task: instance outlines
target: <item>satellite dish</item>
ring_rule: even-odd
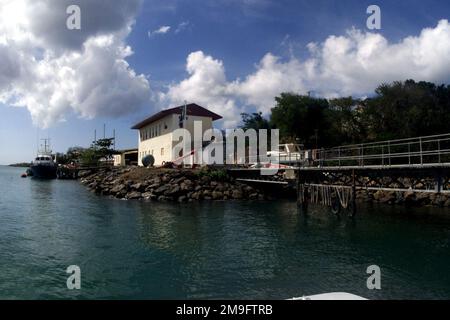
[[[153,166],[155,162],[155,157],[154,159],[153,155],[147,155],[143,158],[142,159],[142,164],[146,167],[150,167],[148,166],[152,167]]]

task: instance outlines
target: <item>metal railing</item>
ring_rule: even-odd
[[[444,134],[440,135],[426,136],[421,137],[404,139],[390,140],[378,142],[341,146],[329,149],[312,150],[317,156],[309,159],[305,161],[304,166],[315,166],[326,167],[330,166],[341,167],[356,166],[360,167],[379,166],[406,166],[435,165],[450,164],[450,134]]]

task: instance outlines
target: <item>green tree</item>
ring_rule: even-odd
[[[81,155],[81,161],[83,165],[98,165],[100,160],[108,160],[106,161],[112,160],[114,154],[118,154],[112,147],[114,142],[114,138],[104,138],[106,139],[101,139],[94,141],[90,148],[82,150]]]
[[[280,96],[275,98],[276,102],[276,106],[272,108],[271,121],[271,125],[279,129],[282,142],[298,142],[303,143],[306,147],[313,148],[321,146],[328,146],[332,141],[329,130],[329,120],[326,115],[329,105],[327,100],[308,96],[297,95],[292,93],[282,93]]]
[[[445,133],[449,131],[448,126],[450,119],[450,86],[436,86],[435,84],[427,82],[416,82],[413,80],[408,80],[404,82],[397,81],[391,84],[382,84],[376,90],[376,95],[364,101],[364,107],[361,121],[363,127],[367,129],[367,139],[372,140],[380,140],[412,137]]]
[[[241,114],[243,125],[240,127],[245,130],[250,129],[260,130],[261,129],[267,129],[267,130],[271,129],[270,122],[266,119],[263,117],[261,112],[257,113],[253,113],[251,114],[245,113],[241,113]]]
[[[329,100],[329,105],[330,107],[327,111],[328,122],[331,124],[329,131],[333,145],[352,144],[364,141],[366,134],[365,129],[361,123],[361,101],[350,97],[337,98]]]

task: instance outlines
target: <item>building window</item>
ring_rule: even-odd
[[[164,156],[164,148],[161,148],[161,156]]]

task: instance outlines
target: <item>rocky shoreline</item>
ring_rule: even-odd
[[[101,169],[97,171],[83,171],[79,173],[80,182],[96,194],[124,200],[144,200],[178,202],[189,202],[207,200],[272,200],[291,195],[295,195],[295,190],[287,188],[276,194],[273,188],[258,188],[237,181],[228,175],[225,170],[208,168],[198,169],[170,169],[133,167],[121,168],[112,167]],[[395,205],[450,207],[450,194],[440,194],[421,192],[409,192],[357,190],[357,201],[379,203]],[[378,179],[374,178],[361,177],[360,185],[373,186],[380,184],[392,188],[416,188],[425,187],[431,182],[426,179],[420,179],[412,181],[408,178],[387,179],[383,178]],[[348,177],[339,177],[333,181],[323,181],[326,183],[348,185]]]
[[[210,170],[206,169],[198,170],[142,168],[132,167],[134,168],[113,168],[103,169],[95,172],[91,171],[80,172],[80,182],[93,192],[97,194],[119,199],[136,200],[170,201],[175,202],[188,202],[206,200],[269,200],[272,198],[263,191],[236,181],[226,175],[226,172],[218,170]]]
[[[409,191],[395,191],[373,190],[357,190],[357,200],[364,202],[373,202],[393,205],[397,204],[401,205],[416,206],[425,206],[450,207],[450,194],[446,193],[419,192],[416,190],[432,190],[436,187],[434,178],[428,177],[418,177],[414,178],[398,176],[386,177],[359,177],[356,185],[362,185],[369,188],[383,186],[387,188],[398,189],[415,189],[417,192]],[[351,185],[351,177],[344,177],[337,178],[337,184]],[[450,190],[450,183],[447,177],[443,179],[442,187],[446,190]]]

